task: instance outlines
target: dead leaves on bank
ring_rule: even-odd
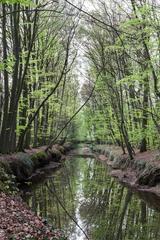
[[[20,197],[10,197],[3,193],[0,193],[0,240],[10,240],[8,239],[21,240],[25,239],[34,240],[53,240],[57,239],[61,240],[65,239],[65,238],[62,232],[58,230],[53,230],[51,226],[45,224],[45,223],[42,218],[35,215],[22,200]]]

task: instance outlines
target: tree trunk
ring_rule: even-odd
[[[4,97],[3,114],[2,125],[1,129],[0,140],[0,152],[3,153],[8,152],[8,146],[7,131],[9,131],[9,129],[7,129],[8,114],[9,98],[9,87],[8,72],[6,68],[7,58],[7,40],[6,35],[7,31],[6,26],[6,4],[2,4],[2,10],[3,14],[2,23],[2,35],[3,53],[3,61],[5,64],[3,75],[4,77]]]

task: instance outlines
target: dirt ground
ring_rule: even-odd
[[[150,187],[146,185],[142,185],[138,184],[138,177],[139,177],[136,169],[132,166],[133,167],[127,167],[122,169],[120,168],[116,168],[115,170],[114,161],[110,161],[108,157],[104,154],[104,151],[101,152],[103,153],[98,155],[98,159],[109,166],[110,171],[109,171],[111,176],[115,177],[119,181],[127,186],[131,187],[133,190],[138,191],[155,194],[158,197],[160,197],[160,182],[159,182],[154,186]],[[151,150],[146,152],[140,153],[138,149],[135,152],[134,161],[139,162],[146,162],[146,167],[147,165],[149,166],[156,167],[156,169],[160,169],[160,151],[158,150]],[[122,150],[118,147],[111,146],[110,148],[109,146],[109,151],[111,151],[114,156],[119,156],[123,158],[127,158],[128,156],[127,154],[123,155]],[[129,160],[127,161],[131,161],[133,160]]]

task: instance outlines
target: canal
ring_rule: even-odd
[[[76,154],[69,156],[60,169],[55,172],[50,174],[42,181],[38,184],[34,184],[29,187],[30,194],[25,197],[25,199],[34,212],[46,219],[51,224],[56,228],[63,228],[69,240],[86,240],[88,235],[88,239],[93,240],[156,240],[160,239],[160,216],[159,207],[160,203],[155,199],[156,204],[155,205],[153,196],[149,205],[147,200],[148,196],[143,196],[133,192],[131,190],[120,184],[108,174],[108,170],[106,165],[100,162],[90,155],[89,157]]]

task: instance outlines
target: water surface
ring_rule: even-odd
[[[45,218],[57,228],[64,228],[69,240],[86,240],[84,233],[80,230],[71,217],[77,222],[85,232],[90,240],[156,240],[160,239],[160,215],[159,211],[150,206],[136,194],[131,191],[120,184],[108,174],[107,166],[92,158],[74,156],[65,161],[64,166],[55,173],[48,176],[44,181],[37,185],[31,186],[31,196],[25,199],[35,212]],[[158,209],[159,204],[157,204]]]

